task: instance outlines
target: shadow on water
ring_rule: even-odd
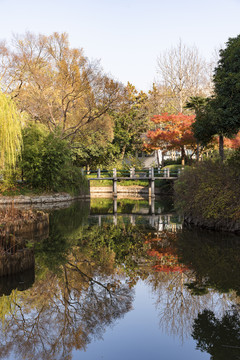
[[[31,287],[34,283],[35,279],[35,271],[34,267],[33,267],[29,269],[18,273],[6,276],[0,277],[0,297],[3,295],[10,295],[12,291],[13,290],[17,289],[18,291],[22,291],[26,290]]]
[[[194,321],[192,335],[193,339],[197,341],[197,349],[207,352],[211,355],[211,360],[223,360],[227,359],[234,360],[238,360],[240,357],[240,306],[233,306],[232,308],[224,313],[222,317],[218,318],[215,316],[214,312],[207,309],[203,310]]]
[[[196,275],[195,281],[188,284],[189,289],[195,294],[206,293],[208,288],[216,289],[218,291],[222,293],[227,293],[232,290],[236,291],[236,295],[240,297],[240,240],[238,236],[225,233],[202,230],[195,230],[194,231],[188,230],[182,231],[178,236],[177,246],[179,258],[182,262],[195,271]]]

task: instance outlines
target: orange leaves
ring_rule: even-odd
[[[195,115],[185,115],[181,113],[177,114],[178,115],[173,114],[163,113],[164,114],[152,116],[151,120],[156,124],[159,124],[159,127],[155,130],[150,130],[146,133],[149,140],[148,144],[146,144],[146,149],[165,149],[169,150],[176,149],[180,149],[184,146],[193,146],[196,144],[196,140],[193,135],[191,127],[195,119]]]
[[[180,262],[177,253],[177,251],[170,233],[168,233],[166,239],[157,238],[149,239],[144,243],[149,244],[149,249],[147,250],[147,254],[153,261],[152,267],[154,271],[168,273],[176,272],[181,273],[186,271],[189,269],[185,265]]]
[[[240,132],[238,132],[238,134],[232,139],[225,139],[225,146],[229,148],[235,149],[240,148]]]
[[[160,265],[156,265],[153,267],[155,271],[160,272],[169,273],[176,272],[181,273],[188,270],[188,268],[181,266],[176,266]]]

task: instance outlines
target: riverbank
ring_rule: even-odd
[[[4,205],[21,204],[47,204],[72,201],[78,199],[89,199],[91,195],[87,194],[87,195],[83,194],[75,196],[65,193],[55,193],[57,194],[52,194],[34,195],[30,196],[26,195],[12,196],[0,196],[0,206]]]

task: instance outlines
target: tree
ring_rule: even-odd
[[[116,148],[116,152],[119,152],[121,160],[123,160],[126,153],[134,154],[137,151],[142,150],[143,144],[142,135],[146,132],[148,124],[148,98],[146,94],[142,91],[138,92],[132,84],[128,83],[123,101],[119,107],[119,109],[112,114],[114,122],[114,137],[113,144]]]
[[[159,57],[157,63],[157,71],[159,75],[159,95],[164,97],[164,103],[172,106],[174,110],[170,110],[173,113],[183,112],[185,103],[187,102],[190,96],[205,96],[210,95],[212,86],[211,85],[211,77],[209,74],[209,70],[210,66],[200,57],[197,47],[188,47],[180,40],[178,45],[166,51],[161,55]],[[166,111],[170,111],[167,109],[162,109],[161,112]]]
[[[219,115],[221,120],[224,119],[228,123],[228,127],[233,129],[231,130],[236,132],[240,127],[240,95],[239,91],[240,83],[240,34],[235,38],[229,38],[225,49],[219,50],[220,57],[218,62],[218,66],[216,67],[213,79],[217,103],[219,110]]]
[[[183,164],[185,159],[185,149],[188,148],[195,149],[196,145],[196,140],[193,135],[192,131],[191,126],[195,118],[195,115],[184,115],[180,113],[177,115],[170,115],[165,113],[160,115],[156,115],[151,119],[155,124],[159,124],[155,130],[149,130],[147,133],[147,137],[149,140],[148,144],[145,145],[147,149],[152,150],[160,149],[164,151],[175,150],[180,150],[182,158]]]
[[[94,168],[103,166],[107,166],[114,161],[116,153],[115,149],[112,143],[114,135],[114,125],[113,120],[110,116],[106,115],[100,119],[96,122],[90,124],[82,129],[82,130],[75,138],[74,144],[72,145],[72,149],[76,157],[75,164],[82,167],[93,167]]]
[[[63,34],[55,33],[49,36],[40,35],[36,36],[28,32],[23,38],[16,37],[14,50],[11,55],[11,62],[9,66],[12,80],[11,85],[8,89],[12,97],[17,98],[19,108],[28,112],[33,120],[45,124],[52,133],[58,129],[61,131],[61,137],[65,139],[69,138],[73,141],[79,132],[84,131],[89,124],[94,124],[106,114],[111,109],[117,105],[123,89],[122,85],[116,82],[104,74],[97,63],[93,64],[84,56],[82,49],[74,49],[70,48],[67,34]]]
[[[188,109],[194,110],[196,118],[200,114],[203,108],[206,104],[207,103],[207,99],[203,97],[197,96],[193,97],[190,97],[189,101],[186,103],[185,108]],[[197,142],[197,161],[199,161],[199,142]]]
[[[16,164],[16,162],[21,153],[22,137],[21,115],[19,113],[13,101],[10,97],[0,92],[0,168],[5,170],[9,169],[11,170]]]
[[[224,157],[224,137],[231,138],[235,136],[238,131],[233,123],[230,118],[224,116],[221,109],[219,105],[219,100],[216,98],[208,98],[205,106],[197,114],[195,123],[193,125],[193,131],[196,138],[202,145],[206,145],[213,140],[216,135],[218,136],[219,152],[220,159],[223,161]]]
[[[220,50],[220,55],[217,67],[216,66],[213,78],[214,88],[214,96],[208,99],[208,102],[199,115],[197,115],[196,122],[194,125],[194,134],[198,140],[205,143],[211,140],[215,135],[219,135],[219,155],[223,161],[224,155],[224,137],[231,138],[235,136],[240,129],[240,96],[239,92],[240,82],[240,35],[235,38],[230,38],[225,49]]]

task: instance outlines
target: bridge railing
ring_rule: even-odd
[[[141,179],[146,178],[146,179],[151,178],[159,179],[164,178],[176,178],[180,175],[183,170],[183,168],[173,169],[167,167],[163,169],[159,168],[152,168],[154,167],[147,169],[137,169],[133,168],[129,169],[116,169],[110,170],[98,169],[94,170],[84,171],[84,174],[89,178],[100,178],[100,179],[117,177],[118,178],[127,178],[131,179],[132,178],[136,179],[141,178]]]

